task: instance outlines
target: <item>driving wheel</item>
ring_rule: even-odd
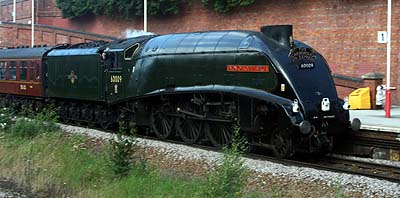
[[[232,134],[233,130],[231,122],[226,122],[209,121],[206,125],[206,130],[207,136],[212,145],[216,148],[222,149],[224,146],[228,146],[231,142],[232,138]]]
[[[152,130],[156,135],[157,137],[161,139],[165,139],[169,138],[172,134],[173,125],[174,123],[174,119],[172,116],[168,116],[165,112],[170,112],[169,109],[171,108],[156,108],[152,110],[151,117],[151,126]]]

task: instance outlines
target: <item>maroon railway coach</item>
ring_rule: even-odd
[[[42,97],[44,94],[44,85],[42,80],[44,72],[43,65],[43,57],[53,48],[49,47],[38,47],[36,48],[17,48],[4,50],[0,50],[0,94],[9,94],[22,95],[34,97]]]

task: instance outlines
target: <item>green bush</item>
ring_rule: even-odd
[[[98,15],[102,15],[119,18],[129,19],[138,16],[142,16],[144,12],[143,0],[71,0],[67,1],[63,0],[56,0],[57,7],[62,11],[63,18],[74,18],[83,16]],[[148,0],[148,14],[151,15],[158,16],[175,15],[179,14],[180,10],[179,8],[182,0]],[[220,13],[227,13],[238,7],[252,5],[257,0],[199,0],[203,5]]]
[[[217,12],[224,13],[228,12],[237,7],[242,6],[247,6],[252,4],[257,0],[201,0],[202,3],[206,6],[212,9]]]
[[[20,113],[27,117],[16,118],[15,123],[9,126],[5,132],[11,135],[24,138],[31,138],[35,137],[40,134],[44,134],[51,133],[55,132],[59,130],[59,128],[56,123],[58,117],[55,112],[45,108],[35,114],[28,108],[24,107]]]
[[[248,177],[248,173],[246,169],[243,165],[244,162],[241,158],[246,148],[247,143],[245,138],[240,135],[239,130],[240,128],[238,124],[235,124],[234,127],[232,139],[232,143],[230,147],[225,147],[223,151],[224,153],[222,164],[216,167],[215,171],[210,174],[207,180],[207,182],[204,188],[204,197],[222,197],[224,198],[241,197],[245,187]]]
[[[90,15],[103,15],[113,17],[129,19],[135,16],[143,15],[144,6],[143,5],[143,0],[80,0],[71,0],[67,1],[63,0],[56,0],[57,6],[62,12],[63,17],[68,18],[73,18]],[[148,15],[171,15],[179,13],[178,4],[181,2],[178,0],[148,0]]]
[[[147,173],[147,168],[146,163],[139,155],[138,148],[139,148],[136,144],[136,128],[134,127],[129,136],[122,136],[127,133],[121,126],[116,137],[110,140],[110,144],[111,148],[110,157],[111,168],[117,177],[124,177],[129,175],[132,169],[141,170],[142,173]]]
[[[45,134],[54,132],[58,129],[54,123],[54,125],[50,123],[46,123],[42,121],[32,119],[22,118],[18,118],[16,121],[6,132],[10,134],[11,135],[20,137],[25,138],[31,138],[35,137],[40,134]]]
[[[57,7],[62,11],[62,13],[63,17],[70,18],[95,14],[93,13],[94,7],[95,4],[96,6],[96,1],[94,0],[67,0],[69,1],[61,0],[56,0]]]
[[[23,117],[32,118],[36,115],[35,114],[32,108],[32,105],[26,106],[27,105],[22,105],[17,111],[17,115]]]
[[[40,121],[49,122],[50,124],[54,124],[58,121],[59,117],[56,112],[57,111],[50,110],[55,108],[51,107],[48,107],[50,108],[44,108],[42,109],[38,112],[36,114],[33,118]]]

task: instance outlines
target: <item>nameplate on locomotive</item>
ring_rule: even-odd
[[[314,64],[316,57],[316,52],[311,48],[293,48],[295,49],[291,49],[289,54],[289,58],[291,62],[297,64],[299,69],[310,69],[314,68]]]
[[[269,72],[269,66],[267,65],[227,65],[226,67],[226,71],[231,72],[241,72],[258,73],[265,73]]]

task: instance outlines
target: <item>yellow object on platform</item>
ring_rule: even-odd
[[[360,88],[354,91],[350,94],[349,99],[350,109],[371,109],[371,105],[370,88],[368,87],[364,87],[366,88]]]

